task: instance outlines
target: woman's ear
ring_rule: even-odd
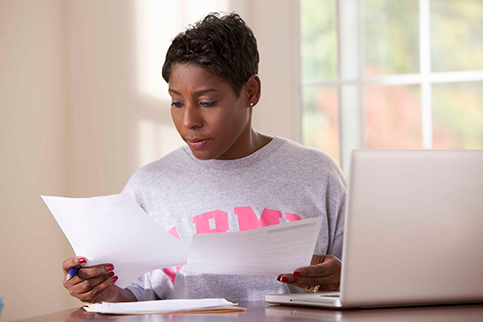
[[[255,106],[258,102],[260,98],[261,94],[261,81],[258,75],[254,74],[253,74],[244,85],[244,91],[246,92],[247,106],[251,107]]]

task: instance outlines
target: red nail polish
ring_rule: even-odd
[[[283,282],[287,282],[290,280],[286,277],[281,277],[280,281]]]
[[[85,264],[86,263],[86,259],[84,258],[79,258],[78,261],[80,264]]]
[[[296,277],[297,276],[301,276],[301,273],[299,271],[295,271],[295,273],[294,271],[292,275]]]
[[[111,280],[113,283],[117,281],[118,280],[118,276],[113,276],[115,277],[111,278]]]
[[[107,275],[110,277],[114,276],[116,274],[113,272],[111,272]]]
[[[114,266],[111,264],[108,265],[104,268],[108,271],[110,271],[114,270]]]

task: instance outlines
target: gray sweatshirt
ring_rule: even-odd
[[[187,146],[178,149],[158,160],[143,167],[132,176],[124,190],[132,195],[139,205],[162,227],[189,245],[194,233],[212,233],[247,230],[275,224],[319,216],[324,217],[315,250],[315,254],[331,254],[341,259],[346,192],[346,180],[341,170],[329,155],[319,150],[305,147],[292,141],[275,136],[270,143],[254,153],[243,158],[231,160],[200,160],[195,158]],[[265,294],[275,294],[303,291],[295,287],[278,282],[275,277],[196,274],[185,273],[182,266],[157,269],[145,274],[128,287],[138,300],[220,297],[231,301],[262,300]]]

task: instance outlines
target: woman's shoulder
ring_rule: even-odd
[[[322,150],[312,147],[308,147],[296,142],[289,139],[281,139],[285,141],[280,152],[284,154],[291,160],[295,162],[304,162],[325,164],[334,166],[338,165],[333,158],[326,152]]]
[[[285,141],[279,150],[276,158],[280,165],[285,171],[289,171],[294,175],[298,176],[305,179],[310,178],[313,180],[334,181],[340,182],[342,186],[346,186],[346,178],[338,164],[329,154],[322,150],[316,148],[308,147],[288,139],[282,139]]]

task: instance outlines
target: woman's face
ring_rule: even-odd
[[[172,67],[169,83],[169,93],[172,99],[171,110],[172,119],[180,136],[187,143],[195,157],[202,160],[215,159],[234,159],[243,157],[253,152],[250,141],[251,121],[251,109],[248,104],[244,89],[238,98],[230,84],[222,80],[217,76],[196,65],[185,63],[176,63]]]

